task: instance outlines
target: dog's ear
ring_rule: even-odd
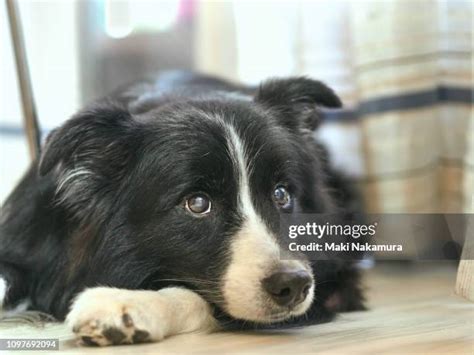
[[[49,135],[40,158],[38,170],[39,175],[53,174],[56,187],[55,200],[64,205],[81,218],[95,213],[94,206],[106,203],[113,200],[111,193],[117,190],[121,181],[135,160],[134,156],[141,141],[140,134],[136,121],[132,118],[127,109],[117,104],[107,102],[78,113]]]
[[[127,145],[127,134],[133,126],[133,121],[128,111],[118,104],[109,102],[80,112],[67,121],[60,127],[52,131],[47,138],[39,162],[39,172],[41,176],[48,174],[54,167],[60,165],[64,168],[72,168],[78,165],[84,168],[94,169],[97,161],[106,159],[123,151],[123,145]],[[112,160],[108,161],[107,165],[113,164]],[[104,167],[97,166],[102,171]]]
[[[275,110],[278,114],[278,119],[281,124],[292,130],[315,130],[321,121],[319,107],[336,108],[340,108],[342,104],[338,96],[327,86],[324,83],[304,77],[292,77],[284,79],[271,79],[261,84],[255,96],[255,101]]]

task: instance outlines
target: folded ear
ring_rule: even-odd
[[[108,102],[80,112],[67,121],[60,127],[52,131],[47,138],[39,163],[39,171],[40,175],[45,175],[51,171],[55,166],[60,165],[65,168],[71,168],[79,164],[88,166],[94,163],[95,160],[104,158],[114,154],[120,154],[121,148],[121,143],[127,144],[126,140],[126,136],[134,123],[128,111],[118,104]]]
[[[104,200],[108,192],[115,190],[110,187],[122,178],[127,169],[128,163],[132,162],[135,149],[131,146],[137,144],[140,140],[137,134],[136,123],[125,108],[115,103],[107,102],[78,113],[49,135],[40,158],[38,171],[41,176],[54,171],[56,183],[56,193],[58,200],[70,205],[80,214],[92,205],[95,201]]]
[[[271,79],[261,84],[255,96],[255,101],[275,110],[279,113],[278,119],[281,124],[293,130],[315,130],[318,126],[320,122],[320,115],[319,106],[330,108],[340,108],[342,104],[338,96],[327,86],[324,83],[304,77],[292,77],[285,79]]]

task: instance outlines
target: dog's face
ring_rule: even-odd
[[[309,263],[305,259],[289,260],[283,256],[284,248],[279,236],[279,221],[281,214],[299,212],[321,212],[326,209],[328,198],[321,187],[317,153],[308,136],[317,121],[316,104],[339,106],[338,98],[321,83],[305,79],[291,79],[271,82],[262,86],[252,100],[218,99],[182,100],[178,103],[171,101],[145,113],[134,115],[116,104],[108,104],[74,118],[53,134],[48,143],[40,165],[40,172],[44,174],[55,167],[58,189],[58,201],[73,212],[80,221],[105,225],[101,237],[109,243],[98,243],[112,258],[129,253],[121,261],[132,268],[139,263],[149,283],[178,283],[194,289],[210,302],[218,306],[234,318],[259,322],[273,322],[304,313],[312,302],[315,283]],[[103,258],[107,253],[102,250],[95,253]]]

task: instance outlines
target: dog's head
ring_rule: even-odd
[[[194,289],[205,298],[235,318],[259,322],[273,322],[304,313],[312,303],[315,284],[310,265],[306,260],[286,260],[278,231],[281,214],[300,212],[322,212],[328,209],[329,199],[324,189],[317,151],[311,137],[319,119],[317,106],[340,107],[340,101],[331,90],[319,82],[304,78],[267,81],[250,97],[211,95],[206,98],[170,100],[144,113],[133,114],[121,103],[105,102],[72,118],[49,136],[40,164],[40,174],[54,174],[57,186],[57,201],[73,215],[82,225],[98,225],[95,248],[87,247],[87,254],[98,256],[88,260],[89,270],[99,260],[97,270],[128,269],[130,277],[143,278],[144,283],[178,283]]]

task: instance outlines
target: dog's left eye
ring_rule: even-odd
[[[288,210],[292,207],[292,200],[291,195],[286,188],[287,187],[281,186],[277,186],[274,191],[273,194],[273,199],[275,202],[281,209]]]
[[[204,215],[208,214],[211,210],[212,203],[208,196],[204,194],[199,193],[197,194],[192,195],[186,199],[185,206],[186,209],[193,214],[198,215]]]

